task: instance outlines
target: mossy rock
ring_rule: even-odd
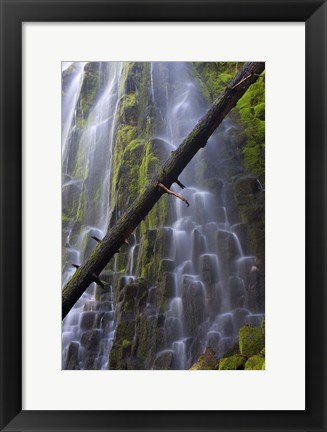
[[[242,175],[233,178],[233,186],[234,192],[236,196],[243,195],[255,194],[259,189],[259,185],[257,181],[256,177],[255,177],[248,175]]]
[[[172,369],[173,356],[173,352],[169,350],[159,353],[153,364],[153,369],[158,370],[168,370]]]
[[[262,334],[261,329],[256,327],[245,326],[240,329],[239,334],[239,341],[240,353],[245,356],[250,357],[258,353],[263,349],[264,345],[264,338]]]
[[[83,333],[81,337],[81,345],[89,352],[94,352],[98,349],[101,338],[101,331],[99,330],[91,330]]]
[[[74,370],[79,369],[78,361],[79,355],[79,343],[75,341],[71,342],[70,343],[68,349],[66,360],[66,366],[65,368],[69,370]]]
[[[116,332],[116,342],[120,344],[122,344],[123,340],[132,340],[134,336],[135,322],[133,321],[122,321],[118,323],[118,324]]]
[[[235,354],[235,355],[221,359],[219,363],[219,370],[243,370],[247,359],[246,357],[241,355]]]
[[[77,108],[76,121],[78,127],[83,127],[85,124],[97,98],[101,90],[99,83],[100,78],[99,71],[99,62],[88,62],[84,67],[84,71],[80,94],[77,104]]]
[[[130,340],[124,339],[122,343],[122,348],[124,349],[129,348],[132,344],[132,342]]]
[[[245,370],[262,370],[263,367],[265,363],[265,358],[258,354],[251,357],[246,361],[245,366]]]
[[[142,313],[138,315],[136,325],[135,336],[132,351],[137,357],[146,361],[150,361],[154,353],[156,339],[157,321],[157,317],[152,315],[149,316],[147,313]]]
[[[214,351],[210,348],[207,348],[205,352],[200,356],[196,363],[194,363],[190,369],[191,370],[218,370],[219,364],[219,362],[216,356]]]
[[[95,321],[96,313],[94,312],[84,312],[81,314],[80,325],[81,330],[85,331],[90,330],[93,328]]]
[[[222,357],[223,358],[234,356],[236,354],[240,355],[239,344],[239,340],[237,340],[224,354]]]

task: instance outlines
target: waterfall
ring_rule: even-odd
[[[243,173],[240,162],[226,156],[225,149],[230,147],[231,133],[237,126],[233,120],[227,118],[209,140],[204,151],[200,151],[179,176],[186,189],[173,184],[172,189],[187,199],[190,205],[170,196],[169,216],[165,225],[155,227],[166,232],[165,249],[159,259],[169,264],[168,276],[172,295],[168,300],[164,311],[160,310],[156,302],[158,280],[150,280],[145,306],[149,312],[147,332],[154,322],[160,322],[159,331],[165,341],[148,362],[148,368],[159,369],[167,360],[171,360],[170,369],[188,369],[207,347],[211,347],[219,358],[234,344],[240,328],[246,324],[259,325],[263,317],[263,308],[256,305],[247,288],[247,277],[256,264],[256,257],[248,253],[247,240],[242,237],[244,226],[236,213],[231,190],[230,173]],[[117,130],[122,123],[128,129],[128,120],[120,113],[120,102],[125,96],[126,87],[135,89],[136,103],[147,123],[147,140],[159,142],[162,161],[181,143],[206,111],[208,106],[188,63],[179,62],[147,64],[147,93],[126,79],[126,64],[117,62],[75,63],[66,68],[62,103],[63,235],[63,270],[62,285],[66,284],[75,271],[71,264],[81,265],[97,245],[93,237],[103,239],[111,222],[118,219],[122,209],[118,205],[119,194],[113,181],[113,160]],[[136,229],[120,256],[127,254],[124,271],[114,265],[113,271],[104,270],[99,277],[105,282],[105,290],[93,283],[78,301],[62,323],[62,363],[64,369],[109,369],[108,358],[116,337],[117,317],[121,315],[122,301],[117,301],[118,289],[138,280],[143,242]],[[85,96],[86,87],[95,99],[90,102]],[[256,179],[259,192],[264,191],[260,181]],[[89,87],[93,85],[94,77],[98,80],[90,92]],[[109,202],[114,195],[116,203]],[[158,252],[154,246],[153,257]]]
[[[71,122],[68,132],[63,131],[62,145],[64,149],[63,170],[65,175],[62,187],[64,204],[78,201],[77,212],[84,210],[83,220],[70,223],[64,227],[64,243],[67,257],[63,273],[63,286],[75,272],[72,263],[79,265],[90,255],[96,244],[92,236],[102,239],[107,231],[110,205],[109,200],[112,163],[111,159],[119,96],[120,83],[123,63],[100,63],[97,72],[99,76],[97,90],[98,96],[94,102],[87,122],[78,129],[75,122]],[[106,288],[104,292],[93,283],[75,305],[62,323],[62,338],[63,368],[90,369],[101,369],[107,367],[108,355],[114,334],[114,310],[112,281],[103,273],[100,278],[106,282]],[[63,98],[63,107],[71,105],[69,113],[73,110],[78,110],[81,97],[81,81],[86,79],[85,63],[72,66],[77,70],[67,93]],[[70,158],[74,160],[75,164],[70,163]],[[67,123],[63,123],[64,129]],[[102,80],[104,84],[101,89]]]
[[[171,343],[164,350],[157,353],[155,362],[168,351],[173,353],[173,369],[188,369],[199,355],[209,346],[213,349],[218,357],[224,354],[236,339],[241,326],[254,323],[258,326],[264,314],[251,312],[250,301],[246,298],[245,279],[256,257],[245,257],[240,240],[234,229],[236,224],[231,224],[228,214],[231,210],[228,195],[226,191],[228,180],[218,171],[222,161],[217,157],[222,140],[228,143],[228,130],[232,125],[229,120],[225,120],[217,133],[211,138],[207,146],[215,150],[214,169],[216,181],[222,184],[219,191],[208,190],[198,186],[199,182],[195,174],[201,170],[201,159],[198,154],[182,173],[181,182],[188,186],[181,191],[176,185],[174,190],[184,196],[190,204],[189,208],[179,200],[174,200],[176,219],[168,226],[172,231],[169,259],[174,262],[173,274],[175,278],[175,296],[170,300],[168,309],[165,313],[165,330]],[[161,140],[178,145],[194,126],[204,113],[204,106],[199,103],[201,96],[193,78],[189,72],[185,63],[172,63],[170,67],[172,86],[176,90],[167,99],[163,122],[167,124],[167,135],[161,134]]]

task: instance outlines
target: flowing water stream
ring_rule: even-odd
[[[96,245],[92,235],[102,240],[107,230],[109,219],[109,197],[112,162],[112,149],[123,63],[99,63],[99,73],[105,82],[89,117],[89,121],[76,141],[74,139],[76,112],[79,108],[78,103],[79,93],[81,89],[81,75],[85,64],[79,64],[76,73],[69,84],[67,95],[71,103],[68,119],[70,121],[68,134],[63,129],[62,144],[64,150],[63,165],[64,178],[63,183],[63,202],[67,192],[67,201],[72,197],[83,196],[83,192],[89,196],[98,195],[98,207],[87,206],[83,223],[70,223],[64,230],[64,243],[67,255],[66,264],[63,273],[62,282],[64,286],[75,271],[71,263],[79,265],[86,260]],[[112,287],[108,284],[110,288],[105,296],[98,302],[95,297],[96,286],[94,282],[75,305],[63,322],[62,329],[62,340],[63,368],[73,368],[87,369],[92,368],[99,369],[106,368],[109,350],[112,343],[114,326],[114,312]],[[74,165],[69,163],[71,157],[76,159],[74,145],[77,140],[79,145],[78,150],[80,161],[79,173],[74,172]],[[91,328],[96,330],[90,334],[84,332]],[[77,208],[85,204],[80,198]],[[66,98],[63,98],[63,108],[66,104]],[[107,276],[103,275],[101,279],[105,280]]]
[[[227,118],[216,133],[212,136],[203,152],[208,152],[205,158],[201,151],[183,172],[180,179],[187,187],[181,191],[175,184],[172,188],[189,200],[190,207],[186,207],[184,202],[174,198],[174,212],[170,224],[162,228],[168,232],[169,243],[166,256],[161,257],[169,264],[171,279],[174,285],[174,296],[170,299],[167,310],[164,314],[164,328],[169,342],[164,350],[157,352],[154,362],[167,353],[173,354],[173,369],[188,369],[208,345],[220,356],[231,346],[237,336],[240,327],[246,324],[260,325],[263,315],[263,308],[253,307],[254,302],[247,288],[247,276],[255,264],[256,257],[246,254],[247,246],[241,234],[242,225],[234,214],[229,179],[220,170],[225,161],[221,158],[219,148],[229,144],[229,130],[236,127]],[[63,200],[80,195],[85,191],[99,194],[99,210],[95,212],[92,206],[86,211],[86,219],[81,226],[76,223],[65,226],[63,238],[67,264],[63,271],[63,286],[76,270],[68,263],[82,264],[96,245],[90,236],[102,238],[107,230],[110,208],[114,206],[109,202],[112,158],[118,104],[120,96],[123,63],[100,63],[101,75],[106,82],[90,115],[90,119],[79,137],[79,153],[83,159],[82,167],[88,174],[84,178],[77,175],[71,168],[70,159],[74,150],[75,118],[85,63],[78,63],[72,76],[63,99],[63,128],[62,137],[63,159]],[[97,299],[95,283],[91,285],[64,320],[62,335],[63,369],[108,369],[108,357],[115,335],[114,287],[111,278],[104,273],[100,278],[108,282],[108,290]],[[149,97],[156,111],[157,121],[154,138],[159,138],[169,152],[176,148],[205,112],[207,106],[187,63],[169,63],[166,82],[162,81],[157,63],[151,63]],[[128,266],[126,270],[126,282],[135,279],[134,272],[137,246],[135,234],[130,242]],[[237,162],[229,161],[234,171],[241,170]],[[216,187],[207,187],[208,176]],[[150,288],[148,302],[151,303],[153,288]],[[205,165],[209,159],[211,165],[210,169]]]

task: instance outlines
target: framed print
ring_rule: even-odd
[[[1,279],[1,430],[247,430],[325,430],[326,355],[325,222],[326,5],[324,1],[245,2],[95,2],[87,1],[2,2],[1,127]]]

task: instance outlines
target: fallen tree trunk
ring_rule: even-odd
[[[246,91],[258,78],[265,68],[264,63],[253,62],[246,64],[234,78],[226,89],[222,97],[215,101],[205,116],[200,120],[192,131],[164,164],[162,168],[149,183],[145,191],[132,205],[116,224],[113,228],[109,230],[103,240],[98,243],[95,249],[87,261],[77,269],[75,273],[62,290],[62,318],[64,318],[76,302],[88,287],[102,271],[113,256],[126,241],[133,231],[146,216],[164,193],[168,192],[171,185],[175,182],[181,185],[177,178],[201,147],[205,146],[209,138],[225,117],[236,104]],[[182,198],[176,194],[173,195]]]

